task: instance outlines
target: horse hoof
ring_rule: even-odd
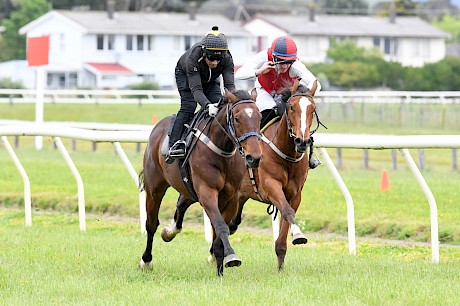
[[[238,257],[236,254],[230,254],[224,258],[224,263],[226,268],[232,267],[236,267],[240,266],[242,262]]]
[[[175,237],[175,235],[173,231],[169,228],[165,228],[167,227],[163,228],[161,232],[161,236],[164,242],[168,242],[172,241]]]
[[[300,233],[298,234],[297,234],[293,236],[293,240],[292,241],[293,245],[304,244],[306,244],[308,241],[306,237],[301,233]]]
[[[149,269],[149,270],[153,269],[153,262],[151,261],[147,263],[146,263],[141,259],[138,265],[138,268],[142,270]]]
[[[207,260],[209,264],[210,263],[211,264],[215,262],[216,260],[214,256],[215,255],[209,255]]]

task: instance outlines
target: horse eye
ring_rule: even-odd
[[[290,105],[290,110],[293,111],[294,111],[294,109],[292,105]]]
[[[240,119],[239,121],[239,118],[235,117],[234,120],[236,123],[239,123]]]

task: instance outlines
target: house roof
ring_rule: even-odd
[[[181,35],[202,36],[211,29],[215,25],[219,26],[219,30],[223,32],[226,36],[248,36],[250,35],[243,27],[231,20],[221,15],[215,14],[195,14],[195,20],[191,20],[189,14],[183,13],[134,12],[121,11],[113,13],[113,18],[109,19],[107,11],[85,11],[55,10],[47,13],[35,21],[41,19],[45,22],[47,15],[64,17],[72,23],[77,24],[89,33],[114,34],[174,35]],[[26,32],[38,23],[33,21],[22,28],[22,32]]]
[[[91,63],[89,62],[85,64],[85,67],[89,70],[98,74],[107,74],[111,75],[118,74],[124,74],[131,75],[135,73],[132,71],[124,66],[117,63]]]
[[[282,29],[291,35],[335,36],[368,36],[391,37],[414,37],[447,38],[451,35],[443,31],[417,17],[409,17],[397,16],[394,23],[390,22],[388,17],[344,15],[316,15],[314,21],[310,21],[308,15],[284,15],[256,14],[250,21],[259,18],[273,25]]]

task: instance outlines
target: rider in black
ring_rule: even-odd
[[[227,41],[225,35],[218,31],[218,27],[214,26],[211,31],[207,32],[200,43],[195,44],[180,57],[175,69],[175,75],[177,87],[181,98],[181,105],[176,117],[171,133],[169,141],[169,153],[165,160],[171,164],[175,158],[183,158],[185,155],[185,142],[180,139],[184,128],[184,124],[188,124],[191,120],[195,112],[197,106],[197,102],[203,107],[207,108],[210,116],[216,116],[218,109],[218,103],[222,97],[222,95],[219,78],[222,74],[224,87],[231,91],[235,89],[234,80],[234,65],[232,57],[228,49]]]

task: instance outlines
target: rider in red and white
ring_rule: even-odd
[[[300,83],[309,89],[315,89],[315,93],[321,89],[321,85],[317,79],[297,57],[297,48],[296,44],[292,38],[286,36],[282,36],[275,39],[272,43],[271,47],[260,52],[246,62],[235,74],[236,79],[244,80],[248,79],[255,78],[255,89],[257,93],[256,103],[262,114],[262,123],[267,122],[270,117],[277,114],[277,106],[279,108],[280,90],[292,85],[295,79],[300,78]],[[310,168],[314,170],[320,163],[317,159],[310,160]]]

